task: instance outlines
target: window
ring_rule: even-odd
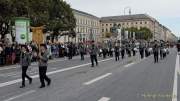
[[[129,23],[126,24],[129,25]]]
[[[104,26],[104,24],[101,25]]]
[[[138,22],[135,23],[138,24]]]
[[[104,32],[104,29],[102,29],[102,32]]]
[[[144,23],[147,24],[147,22]]]
[[[108,32],[108,29],[106,27],[106,32]]]
[[[124,23],[121,24],[124,25]]]
[[[108,24],[105,25],[108,26]]]
[[[139,23],[142,24],[142,22]]]

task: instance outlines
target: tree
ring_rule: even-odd
[[[0,38],[4,39],[5,35],[8,33],[9,33],[10,26],[11,22],[10,22],[13,15],[12,8],[13,10],[12,5],[12,4],[11,0],[0,0],[0,33],[2,37]]]
[[[58,32],[63,31],[69,31],[68,35],[73,37],[74,35],[75,37],[75,33],[73,29],[74,29],[76,25],[76,21],[72,10],[69,4],[68,5],[65,1],[61,0],[52,0],[50,1],[49,16],[50,16],[49,21],[48,27],[52,32],[53,30],[53,36],[57,36],[61,34]]]
[[[18,17],[26,17],[31,19],[31,26],[36,27],[43,26],[47,24],[49,17],[48,11],[49,7],[49,0],[12,0],[13,4],[13,9],[14,9],[13,11],[15,15],[13,16]]]
[[[145,27],[141,27],[143,28],[140,28],[139,32],[142,34],[142,38],[146,40],[148,40],[152,38],[153,36],[153,35],[150,29],[149,29]]]
[[[35,27],[44,26],[46,27],[46,31],[51,30],[49,31],[53,31],[54,35],[59,35],[60,33],[58,32],[63,31],[69,31],[69,35],[73,37],[75,36],[75,33],[73,29],[74,29],[76,25],[76,21],[71,8],[69,4],[62,0],[0,0],[0,33],[2,36],[3,39],[10,29],[13,24],[14,26],[14,18],[17,17],[25,17],[30,18],[31,23],[31,26]]]
[[[135,32],[136,39],[144,39],[144,40],[148,40],[151,39],[153,37],[153,35],[150,29],[146,28],[146,27],[142,27],[139,30],[136,28],[135,27],[127,28],[125,30],[128,30],[128,32],[131,32],[132,33],[132,32]],[[132,37],[132,36],[129,36]],[[131,35],[132,35],[132,34]]]

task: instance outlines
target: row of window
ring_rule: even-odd
[[[110,32],[110,28],[102,28],[102,32]],[[141,27],[142,29],[142,26],[138,26],[138,28],[136,25],[136,28],[140,29]],[[129,27],[124,27],[127,28]]]
[[[130,25],[137,24],[143,24],[143,22],[126,22],[128,23],[123,22],[123,23],[116,24],[121,26],[124,25],[129,25],[132,24]],[[102,24],[102,26],[106,26],[104,25],[109,26],[113,26],[115,24]],[[147,24],[146,20],[144,23],[145,24]]]
[[[78,19],[77,17],[76,21],[77,25],[81,24],[95,26],[99,26],[99,21],[92,20],[86,19]]]
[[[77,34],[78,33],[99,33],[99,30],[97,29],[84,28],[80,27],[82,28],[78,27],[76,29]]]

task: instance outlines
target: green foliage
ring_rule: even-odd
[[[14,24],[14,20],[12,20],[16,17],[25,17],[30,18],[31,22],[31,26],[36,27],[42,26],[46,26],[46,31],[51,30],[49,31],[53,31],[55,34],[59,35],[59,31],[68,31],[72,32],[69,34],[73,34],[72,37],[75,34],[73,30],[74,29],[76,25],[76,21],[71,8],[69,4],[62,0],[0,0],[0,34],[4,36],[4,35],[8,33],[10,26]]]
[[[153,36],[153,35],[150,29],[146,28],[147,27],[143,27],[139,29],[138,29],[134,27],[130,27],[132,28],[127,28],[124,30],[128,30],[130,32],[135,32],[136,34],[135,33],[136,39],[141,39],[148,40],[152,38]]]

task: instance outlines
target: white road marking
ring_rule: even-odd
[[[178,79],[178,74],[177,74],[179,66],[179,55],[177,55],[176,60],[176,64],[175,69],[174,78],[173,91],[172,101],[177,101],[177,85],[178,81],[177,83]]]
[[[32,91],[29,91],[19,95],[11,97],[11,98],[4,100],[5,101],[11,101],[18,98],[28,95],[37,91],[33,90],[30,90]]]
[[[47,73],[47,75],[50,75],[58,73],[67,71],[78,68],[90,65],[92,63],[86,63],[88,64],[84,64],[76,66],[71,67],[58,70],[52,71]],[[9,82],[0,83],[0,88],[3,87],[11,85],[17,83],[21,82],[21,79],[15,79],[17,80],[7,81]],[[110,58],[108,59],[107,59],[99,61],[100,62],[108,61],[113,59],[114,58]],[[34,78],[38,78],[40,76],[38,75],[35,75],[30,77]]]
[[[2,70],[14,69],[15,68],[20,68],[20,66],[16,66],[18,65],[15,66],[5,67],[0,68],[0,72]]]
[[[135,64],[133,61],[132,63],[130,63],[124,66],[125,67],[129,67]]]
[[[84,83],[84,85],[88,85],[92,84],[96,82],[109,76],[113,74],[112,73],[108,73],[104,75],[103,75],[92,80]]]
[[[20,65],[12,65],[14,66],[10,66],[2,67],[1,66],[0,71],[5,70],[17,68],[20,68]],[[51,63],[60,62],[68,60],[69,59],[64,58],[66,59],[63,59],[51,60],[48,62]],[[31,66],[36,66],[37,64],[37,62],[33,63],[32,62]],[[72,58],[75,59],[80,59],[80,57],[74,57],[76,58]],[[88,58],[90,56],[85,56],[85,59],[87,57]]]
[[[106,97],[102,97],[102,98],[97,101],[110,101],[110,98]]]

